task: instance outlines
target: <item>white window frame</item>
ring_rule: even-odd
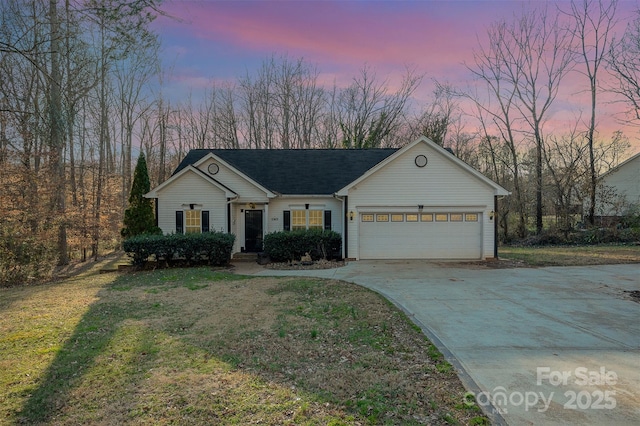
[[[202,233],[202,210],[196,209],[191,210],[184,210],[183,222],[184,230],[184,234],[195,233]],[[189,219],[190,213],[197,213],[197,230],[196,232],[196,225],[189,225],[190,217]],[[196,218],[191,218],[192,221]],[[190,228],[193,231],[189,231]]]
[[[290,227],[291,231],[299,230],[306,229],[304,230],[315,229],[324,230],[324,210],[318,209],[292,209],[290,219]],[[320,224],[310,224],[310,213],[311,211],[320,213]],[[304,227],[302,222],[296,223],[295,216],[296,218],[296,211],[299,215],[299,212],[304,212]],[[302,217],[298,217],[298,219],[302,220]]]

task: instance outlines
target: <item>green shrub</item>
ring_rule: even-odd
[[[208,232],[210,233],[193,234],[141,235],[132,237],[123,241],[123,249],[132,259],[132,263],[138,266],[143,265],[150,256],[154,257],[157,262],[165,261],[169,264],[177,258],[183,259],[188,263],[205,261],[211,265],[226,265],[230,261],[235,235],[217,232]]]
[[[574,245],[590,245],[603,244],[626,243],[634,243],[640,241],[640,228],[591,228],[567,233],[556,230],[545,230],[541,234],[530,236],[519,241],[517,245],[530,246]]]
[[[342,240],[341,235],[334,231],[312,230],[297,230],[295,231],[286,231],[276,232],[265,235],[264,240],[264,250],[271,260],[275,262],[280,262],[298,260],[308,252],[314,260],[339,257],[341,252],[341,244]]]
[[[623,217],[621,221],[621,225],[623,228],[627,228],[640,229],[640,205],[632,205]]]

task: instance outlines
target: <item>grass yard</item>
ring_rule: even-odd
[[[591,246],[532,246],[528,247],[514,246],[502,246],[498,249],[500,258],[505,259],[521,261],[530,266],[580,266],[606,264],[640,263],[640,245],[595,245]]]
[[[94,271],[51,284],[20,288],[0,289],[0,424],[114,424],[254,424],[281,425],[452,424],[489,424],[476,407],[463,404],[465,391],[451,366],[406,317],[378,294],[344,282],[313,279],[244,277],[204,268],[194,268],[118,274],[98,274]]]

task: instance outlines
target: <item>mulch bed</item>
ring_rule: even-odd
[[[269,263],[263,266],[268,269],[281,270],[307,270],[330,269],[345,266],[345,261],[325,260],[317,260],[319,261],[307,262],[295,262]]]

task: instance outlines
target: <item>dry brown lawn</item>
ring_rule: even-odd
[[[534,246],[530,247],[510,246],[504,246],[499,248],[499,254],[502,259],[522,262],[523,266],[581,266],[609,264],[640,263],[640,245],[594,245],[590,246]]]
[[[464,404],[465,390],[452,367],[408,318],[379,295],[358,286],[338,281],[291,278],[249,278],[203,268],[98,275],[89,273],[57,283],[27,288],[0,289],[0,423],[51,424],[263,424],[275,425],[438,424],[484,424],[489,422],[475,406]]]

